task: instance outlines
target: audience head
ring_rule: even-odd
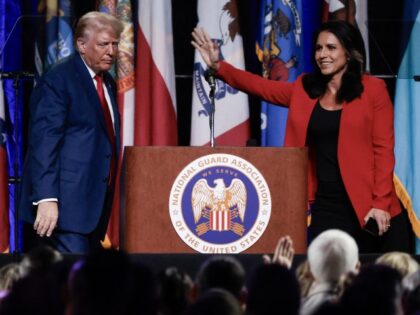
[[[409,291],[406,296],[405,301],[405,307],[404,307],[406,315],[413,315],[420,314],[420,286],[418,286],[411,290]]]
[[[125,253],[121,251],[111,250],[100,250],[86,257],[86,259],[75,264],[69,278],[69,294],[68,313],[74,315],[121,315],[136,314],[155,315],[157,312],[157,290],[154,277],[151,271],[147,268],[143,266],[131,263]]]
[[[204,262],[197,275],[195,284],[198,296],[199,296],[210,289],[215,288],[222,288],[232,293],[237,299],[241,300],[243,297],[243,293],[245,278],[245,270],[239,261],[235,258],[231,256],[214,256]]]
[[[46,270],[55,263],[63,260],[61,253],[48,246],[42,246],[34,249],[29,252],[25,255],[20,263],[20,268],[22,276],[24,276],[36,270]]]
[[[192,304],[186,309],[185,315],[242,315],[242,310],[238,300],[231,293],[226,290],[218,288],[214,288],[208,290],[204,293]]]
[[[0,291],[9,291],[12,287],[21,277],[20,265],[17,263],[9,263],[0,268]]]
[[[314,281],[314,278],[310,270],[309,263],[307,259],[300,263],[296,269],[296,275],[299,285],[300,285],[301,295],[302,298],[307,296],[312,285]]]
[[[265,264],[259,266],[252,274],[248,285],[247,308],[247,314],[260,315],[271,315],[276,310],[283,315],[296,315],[299,313],[300,301],[300,289],[295,274],[290,270],[283,266],[276,264]]]
[[[418,286],[420,286],[420,269],[415,272],[407,275],[403,278],[403,286],[405,290],[410,291],[417,287]]]
[[[342,314],[342,312],[340,304],[335,302],[329,301],[327,301],[323,303],[310,315],[335,315]]]
[[[60,261],[55,263],[51,263],[48,267],[35,269],[17,281],[13,286],[8,294],[4,298],[0,304],[0,315],[60,315],[64,314],[67,292],[67,283],[68,273],[71,266],[69,262],[64,261]]]
[[[324,232],[319,235],[313,240],[308,249],[308,260],[311,272],[318,283],[327,282],[338,282],[341,276],[345,275],[347,272],[356,270],[359,264],[358,253],[358,248],[354,239],[348,233],[338,230],[332,229]]]
[[[376,259],[376,263],[386,265],[397,270],[404,277],[410,274],[414,273],[419,269],[419,265],[415,259],[410,255],[406,253],[400,252],[390,252],[382,255]]]
[[[403,293],[400,273],[396,270],[385,265],[373,264],[362,268],[359,274],[354,278],[352,282],[344,292],[341,299],[341,306],[344,314],[373,315],[402,315],[402,303],[401,299]]]
[[[159,287],[159,303],[160,313],[163,315],[173,315],[182,314],[191,301],[191,292],[193,285],[191,278],[185,273],[174,267],[169,267],[158,275]]]

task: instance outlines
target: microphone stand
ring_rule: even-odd
[[[214,127],[215,113],[215,94],[216,86],[214,74],[212,70],[208,70],[205,75],[205,79],[209,84],[210,88],[209,95],[211,106],[209,116],[210,137],[210,145],[213,149],[215,146],[215,137],[214,133],[215,133]]]
[[[209,95],[211,102],[211,108],[209,120],[210,130],[210,145],[213,149],[215,146],[214,124],[215,114],[215,86],[211,86],[210,90]]]
[[[21,182],[21,178],[19,174],[19,162],[18,164],[19,156],[18,157],[19,147],[18,138],[20,129],[19,122],[18,108],[19,106],[19,89],[21,80],[29,80],[33,79],[35,75],[32,73],[21,71],[23,72],[0,72],[0,78],[13,79],[13,86],[15,94],[15,105],[14,120],[15,124],[14,129],[14,145],[15,149],[13,165],[13,176],[9,176],[9,183],[13,185],[14,199],[14,228],[14,249],[13,254],[19,254],[19,208],[18,204],[19,186]]]

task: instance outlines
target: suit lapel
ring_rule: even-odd
[[[89,101],[89,105],[94,106],[95,110],[97,114],[98,120],[105,133],[107,132],[104,115],[95,86],[89,72],[80,55],[76,53],[74,60],[75,67],[76,71],[76,75],[78,78]]]

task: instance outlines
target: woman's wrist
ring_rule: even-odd
[[[216,72],[219,70],[220,66],[220,60],[218,60],[214,62],[213,61],[210,67]]]

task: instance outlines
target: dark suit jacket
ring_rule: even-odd
[[[345,187],[359,220],[360,224],[365,225],[363,220],[370,208],[378,208],[389,212],[392,217],[399,214],[401,210],[393,182],[393,173],[395,161],[394,154],[394,140],[393,107],[384,82],[377,78],[365,74],[362,79],[364,90],[360,97],[348,103],[344,103],[341,114],[337,156],[341,174]],[[307,128],[311,114],[318,100],[310,98],[303,88],[301,75],[295,82],[267,80],[260,76],[239,70],[222,61],[217,75],[232,86],[246,92],[257,96],[274,104],[280,104],[289,107],[285,139],[285,146],[291,146],[302,147],[306,145]],[[309,201],[314,200],[317,183],[313,156],[309,154]]]
[[[58,228],[68,231],[80,233],[90,233],[95,229],[103,210],[107,188],[112,149],[106,130],[104,116],[93,81],[80,55],[76,53],[56,65],[42,77],[35,87],[31,96],[30,108],[29,145],[23,172],[23,179],[19,213],[23,220],[33,223],[36,216],[36,208],[31,203],[47,198],[57,198],[59,211]],[[114,117],[114,126],[116,131],[117,151],[119,153],[119,117],[115,93],[115,84],[111,76],[106,72],[104,80],[111,98]]]

